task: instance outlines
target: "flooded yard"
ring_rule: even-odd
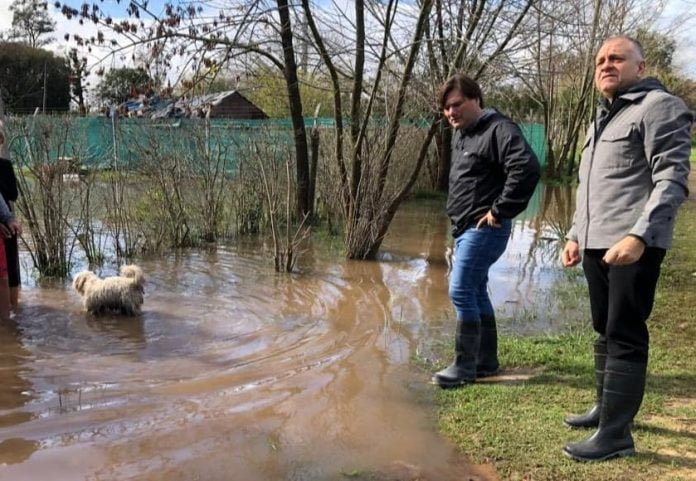
[[[344,261],[328,241],[315,241],[301,257],[297,275],[275,274],[269,247],[252,240],[139,261],[147,277],[143,315],[136,318],[92,317],[82,312],[79,297],[66,285],[39,287],[26,276],[21,298],[22,309],[13,323],[0,327],[0,479],[5,480],[281,480],[326,481],[352,479],[386,480],[496,480],[489,467],[472,465],[437,433],[429,374],[419,371],[411,360],[417,355],[428,355],[434,342],[452,339],[453,316],[447,295],[449,229],[442,202],[414,201],[403,206],[392,225],[377,262]],[[516,223],[508,250],[491,271],[490,287],[504,333],[557,332],[585,317],[579,271],[563,272],[557,262],[560,231],[568,224],[567,208],[559,208],[571,194],[540,189],[528,210]],[[108,265],[102,274],[112,274],[116,268]]]

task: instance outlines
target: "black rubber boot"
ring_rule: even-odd
[[[499,371],[499,363],[497,355],[497,334],[496,321],[494,316],[481,315],[480,345],[476,367],[476,377],[479,378],[487,377],[496,375]]]
[[[474,382],[476,375],[476,363],[480,342],[480,327],[479,323],[470,323],[457,321],[457,328],[455,338],[455,359],[448,367],[436,373],[432,378],[432,382],[443,388],[447,388],[454,387]]]
[[[564,448],[564,453],[569,457],[578,461],[601,461],[617,457],[635,455],[634,443],[630,430],[633,419],[637,413],[642,402],[645,386],[646,364],[608,358],[606,366],[604,388],[600,412],[599,428],[591,437],[581,442],[568,444]]]
[[[595,340],[594,349],[595,383],[596,391],[596,403],[587,411],[580,415],[566,417],[564,421],[567,426],[580,428],[596,427],[599,425],[600,409],[603,389],[605,368],[607,356],[606,340],[602,339]]]

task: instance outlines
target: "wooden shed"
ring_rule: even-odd
[[[145,115],[154,118],[174,117],[179,118],[216,118],[239,119],[267,119],[268,117],[265,113],[236,90],[231,90],[217,93],[188,98],[183,97],[173,102],[158,102],[150,107],[149,111]]]

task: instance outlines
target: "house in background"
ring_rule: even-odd
[[[142,95],[136,99],[130,99],[120,106],[121,114],[131,117],[150,118],[156,119],[163,118],[195,118],[258,119],[267,119],[268,117],[265,113],[236,90],[215,93],[193,97],[182,97],[176,100],[164,99],[157,96],[149,97]]]

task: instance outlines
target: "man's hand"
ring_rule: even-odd
[[[561,262],[564,267],[572,267],[578,264],[581,260],[580,252],[578,243],[576,241],[568,240],[565,245],[563,250],[561,254]]]
[[[500,228],[501,226],[493,215],[491,211],[489,210],[478,222],[475,229],[479,229],[483,225],[487,225],[493,227]]]
[[[15,236],[15,235],[19,236],[22,232],[21,225],[17,221],[13,219],[6,224],[0,224],[0,236],[5,238],[9,238]]]
[[[13,235],[19,236],[22,234],[22,230],[21,226],[17,221],[13,219],[13,220],[9,222],[7,226]]]
[[[629,236],[625,237],[610,248],[604,255],[603,260],[606,264],[617,266],[628,265],[637,262],[642,255],[645,249],[645,245],[642,240],[634,236]]]

